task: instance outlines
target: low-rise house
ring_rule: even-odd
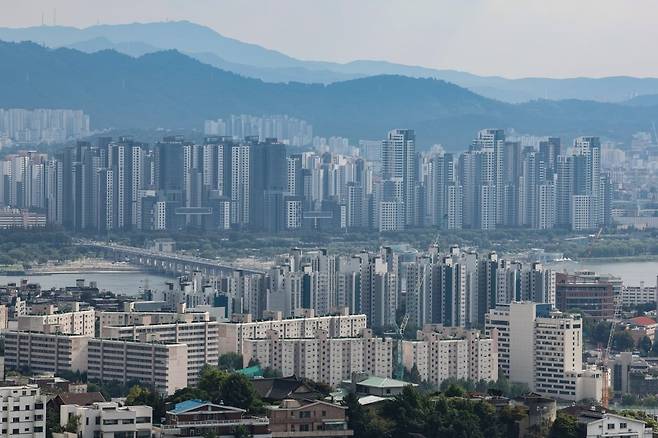
[[[299,400],[287,399],[277,406],[268,406],[267,411],[273,438],[311,437],[316,438],[345,438],[353,436],[353,431],[348,429],[346,411],[345,407],[318,400]]]
[[[121,437],[142,438],[150,438],[152,434],[152,406],[122,406],[115,402],[96,402],[89,406],[69,405],[61,405],[60,410],[60,424],[63,428],[68,424],[70,419],[77,417],[78,421],[77,438],[89,438],[106,437],[117,438]]]
[[[321,393],[310,387],[301,379],[291,375],[291,377],[271,378],[256,379],[252,381],[254,388],[259,395],[261,399],[267,402],[274,403],[287,399],[296,399],[300,400],[309,399],[317,399],[322,397]]]
[[[654,342],[656,330],[658,327],[658,323],[653,319],[646,316],[638,316],[624,321],[622,324],[631,335],[636,343],[646,335],[652,342]]]
[[[61,406],[68,405],[89,406],[99,402],[105,402],[106,400],[100,392],[85,392],[83,393],[60,393],[48,401],[48,408],[55,412],[61,412]]]
[[[361,395],[374,395],[382,397],[393,397],[399,394],[401,394],[405,386],[419,386],[416,384],[390,378],[383,378],[373,376],[369,377],[354,375],[351,382],[347,382],[351,389],[351,391]]]
[[[246,415],[246,411],[239,408],[215,404],[210,402],[198,400],[189,400],[177,404],[170,410],[166,412],[166,421],[161,427],[161,438],[180,437],[201,437],[212,435],[219,437],[234,437],[237,430],[243,430],[252,438],[272,438],[269,427],[270,422],[267,417],[255,417]]]
[[[632,418],[610,413],[604,408],[600,406],[581,406],[575,405],[559,411],[577,418],[579,434],[585,438],[604,438],[609,437],[622,438],[650,438],[654,435],[651,427],[647,426],[645,422]]]
[[[649,438],[653,437],[653,432],[651,428],[647,426],[645,422],[635,419],[614,414],[606,413],[600,418],[594,418],[590,421],[586,421],[586,438],[622,437],[627,438]]]

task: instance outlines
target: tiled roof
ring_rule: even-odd
[[[356,383],[357,385],[370,386],[368,387],[391,388],[403,387],[414,384],[407,382],[390,378],[384,378],[372,376],[364,380]]]
[[[192,400],[189,400],[182,402],[176,404],[174,408],[170,412],[174,414],[178,414],[204,405],[208,404],[209,402],[196,399]]]
[[[640,316],[632,318],[628,321],[636,325],[642,326],[646,326],[655,325],[656,321],[648,317],[644,316]]]
[[[63,404],[68,405],[89,406],[96,402],[105,402],[106,400],[100,392],[87,392],[83,393],[62,393],[58,395]]]

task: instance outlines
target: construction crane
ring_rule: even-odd
[[[396,368],[395,375],[396,379],[401,380],[404,378],[404,367],[402,355],[402,343],[404,336],[404,332],[408,323],[409,316],[406,312],[400,324],[398,326],[397,321],[395,327],[398,340],[397,342],[396,359]]]
[[[608,340],[606,347],[602,353],[602,391],[601,404],[606,408],[608,407],[610,395],[609,380],[610,374],[608,365],[616,328],[617,324],[621,317],[622,307],[622,302],[621,297],[614,297],[615,303],[615,307],[613,319],[612,318]]]
[[[404,338],[404,333],[409,321],[409,313],[406,311],[399,326],[395,321],[395,335],[397,339],[396,360],[396,364],[395,375],[396,379],[401,380],[404,378],[404,370],[402,346],[402,342]],[[423,277],[420,272],[417,272],[416,289],[417,291],[421,287],[422,279]],[[439,236],[438,232],[432,244],[432,246],[438,247],[439,241]]]

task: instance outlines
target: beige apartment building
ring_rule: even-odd
[[[495,341],[490,338],[483,338],[478,330],[466,330],[462,328],[446,328],[429,325],[417,334],[417,341],[402,341],[402,353],[403,363],[406,369],[411,370],[415,365],[422,379],[438,386],[445,380],[452,378],[460,379],[496,381],[498,376],[498,358]]]
[[[187,344],[187,385],[195,385],[202,367],[206,364],[217,365],[219,356],[218,343],[219,342],[218,323],[214,321],[204,321],[202,322],[179,322],[164,324],[150,324],[107,327],[101,327],[102,339],[126,340],[144,342],[156,342],[164,344]]]
[[[132,381],[139,381],[154,387],[160,392],[167,395],[171,395],[177,390],[188,386],[188,345],[179,343],[173,344],[166,344],[151,342],[138,342],[126,340],[90,339],[88,350],[88,378],[104,381],[115,381],[126,384]]]
[[[140,325],[151,325],[181,323],[202,322],[210,321],[210,317],[208,312],[196,312],[192,313],[182,312],[140,312],[130,311],[122,312],[108,311],[98,312],[100,328],[100,337],[105,337],[106,328],[110,327]]]
[[[327,332],[321,330],[314,337],[304,338],[283,338],[277,331],[271,330],[265,339],[244,339],[242,352],[245,363],[252,359],[257,359],[262,367],[270,367],[280,371],[283,376],[296,376],[336,386],[344,380],[349,380],[354,372],[364,373],[381,377],[390,377],[393,369],[392,358],[393,341],[389,338],[374,338],[369,330],[365,329],[361,333],[361,337],[330,338]]]
[[[36,306],[32,308],[32,314],[24,315],[18,317],[17,326],[18,331],[46,333],[49,334],[63,334],[95,336],[95,312],[93,309],[87,310],[79,310],[79,304],[75,302],[75,310],[68,312],[58,312],[54,305]]]
[[[243,340],[267,339],[269,332],[276,331],[282,339],[294,339],[315,338],[320,331],[325,332],[329,338],[357,338],[366,327],[366,315],[350,315],[346,309],[340,315],[320,316],[315,316],[311,309],[299,309],[297,313],[298,317],[283,319],[281,312],[271,312],[272,319],[261,321],[252,321],[251,315],[243,315],[240,322],[219,323],[220,354],[231,352],[243,353]]]
[[[49,334],[45,333],[31,332],[7,331],[5,335],[5,367],[9,369],[27,368],[36,373],[57,373],[63,371],[78,371],[83,372],[87,370],[88,343],[91,337],[86,335]]]

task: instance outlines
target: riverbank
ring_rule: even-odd
[[[43,265],[38,265],[26,270],[25,275],[35,276],[65,273],[71,274],[98,273],[96,274],[111,273],[124,273],[139,272],[144,269],[124,262],[117,262],[94,258],[84,258],[80,259],[58,263],[47,263]]]

